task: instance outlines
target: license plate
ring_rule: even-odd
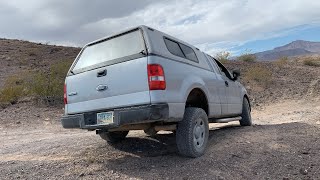
[[[97,125],[106,125],[111,124],[113,123],[114,115],[113,117],[113,112],[103,112],[101,113],[97,113]]]

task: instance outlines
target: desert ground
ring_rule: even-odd
[[[1,125],[0,152],[0,179],[109,179],[242,179],[320,179],[320,105],[319,100],[305,100],[303,101],[287,101],[253,109],[252,115],[254,120],[254,127],[240,127],[238,122],[223,124],[210,124],[210,130],[209,145],[205,155],[199,158],[193,159],[181,157],[177,154],[174,135],[166,132],[161,132],[154,138],[149,137],[141,131],[132,131],[124,142],[111,147],[93,132],[78,130],[64,130],[58,120],[63,111],[56,109],[31,107],[26,104],[21,104],[10,107],[0,113],[0,120],[8,122]]]

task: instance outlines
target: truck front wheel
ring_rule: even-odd
[[[250,126],[252,125],[252,121],[250,107],[249,102],[247,98],[244,98],[243,101],[242,113],[241,115],[242,119],[240,121],[240,125],[243,126]]]
[[[176,133],[176,141],[179,152],[181,155],[189,157],[198,157],[204,154],[206,146],[207,146],[209,134],[209,130],[208,119],[207,115],[203,109],[199,108],[192,107],[188,107],[185,111],[183,120],[178,123]]]

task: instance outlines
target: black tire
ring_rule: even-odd
[[[159,132],[157,131],[153,128],[149,128],[144,130],[145,134],[146,134],[151,137],[157,136],[155,135]]]
[[[130,131],[117,131],[113,132],[103,132],[99,133],[100,137],[105,140],[109,143],[111,143],[111,144],[119,142],[125,139],[129,132]]]
[[[251,112],[249,102],[247,98],[245,98],[243,100],[243,104],[242,113],[241,115],[242,119],[240,121],[240,125],[243,126],[251,126],[252,124]]]
[[[176,133],[176,141],[179,152],[181,155],[189,157],[194,157],[192,158],[198,157],[204,154],[208,142],[209,132],[209,128],[208,119],[207,115],[203,109],[199,108],[191,107],[189,107],[185,109],[184,117],[183,120],[178,123]]]

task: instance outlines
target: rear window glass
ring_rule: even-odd
[[[140,30],[135,30],[137,31],[130,32],[126,34],[121,35],[95,44],[87,46],[83,51],[76,64],[73,69],[73,71],[77,71],[86,68],[102,63],[120,58],[125,57],[132,55],[137,54],[144,50],[144,45],[142,36]]]
[[[167,48],[171,54],[184,58],[185,58],[192,61],[198,62],[198,60],[194,51],[192,48],[181,43],[176,42],[167,38],[164,38],[165,43],[167,47]]]
[[[185,57],[180,47],[179,48],[179,44],[173,41],[166,38],[164,39],[165,41],[165,43],[170,53],[171,53],[177,56],[185,58]]]

